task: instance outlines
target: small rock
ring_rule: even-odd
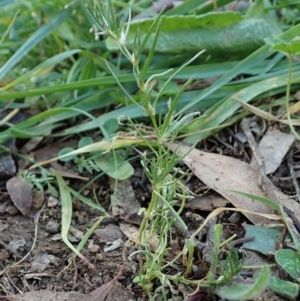
[[[0,253],[0,262],[3,262],[9,258],[10,256],[7,250],[3,249]]]
[[[96,259],[99,261],[103,261],[104,259],[104,257],[102,253],[97,253],[96,255]]]
[[[11,215],[15,215],[19,213],[19,210],[13,205],[9,205],[5,208],[5,212]]]
[[[98,252],[100,247],[97,245],[91,245],[93,246],[89,246],[88,248],[91,253],[97,253]]]
[[[0,223],[0,232],[2,232],[8,228],[8,224],[4,224]]]
[[[232,213],[230,217],[228,219],[229,222],[236,224],[239,222],[242,216],[240,212],[235,212],[233,213]]]
[[[52,208],[56,206],[57,206],[58,202],[58,200],[52,196],[50,196],[48,200],[47,205],[48,208]]]
[[[14,240],[10,241],[8,247],[9,251],[10,251],[15,254],[19,248],[24,247],[26,243],[26,241],[23,237],[22,239],[16,240]]]
[[[77,220],[80,225],[83,225],[85,222],[85,218],[81,215],[79,215],[77,219]]]
[[[54,234],[59,232],[59,224],[57,222],[53,221],[50,221],[46,224],[45,229],[46,231],[51,234]]]

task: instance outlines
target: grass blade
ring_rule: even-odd
[[[46,37],[66,19],[70,15],[73,10],[73,6],[70,6],[59,13],[52,19],[46,24],[37,30],[14,54],[2,67],[0,70],[0,79],[3,79],[6,75],[24,56],[35,46],[43,39]]]

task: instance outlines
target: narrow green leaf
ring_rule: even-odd
[[[52,171],[52,172],[55,176],[59,187],[61,203],[61,235],[62,239],[67,246],[78,256],[86,262],[86,258],[71,244],[67,237],[71,223],[72,217],[72,201],[69,188],[67,186],[65,182],[61,176],[57,171],[53,170]]]
[[[78,199],[82,202],[91,207],[96,209],[105,214],[106,214],[106,212],[104,208],[97,203],[95,203],[89,199],[85,197],[78,192],[74,190],[71,188],[69,188],[70,192],[74,195],[74,197]]]
[[[0,79],[3,79],[6,75],[24,56],[35,46],[43,39],[47,36],[65,20],[72,12],[74,7],[71,5],[63,10],[54,17],[46,24],[41,27],[18,49],[2,67],[0,70]]]
[[[270,45],[265,45],[250,55],[244,60],[242,61],[224,75],[213,84],[209,87],[205,89],[197,96],[188,103],[184,108],[179,111],[179,114],[184,112],[188,110],[203,99],[227,83],[239,74],[250,68],[251,68],[265,59],[270,55]],[[298,36],[300,28],[300,24],[299,24],[280,35],[278,38],[289,41]],[[196,134],[189,138],[191,141],[195,141],[207,136],[208,132],[204,135],[200,134]],[[199,123],[197,128],[201,127],[201,129],[205,128],[206,130],[209,126],[205,125],[206,121],[204,120]],[[215,113],[214,110],[220,106],[215,106],[210,110],[209,115],[213,117]],[[213,127],[217,126],[223,121],[217,120],[219,121],[213,123]],[[287,75],[284,76],[287,77]]]
[[[115,78],[112,76],[103,76],[103,77],[67,83],[63,85],[61,85],[39,88],[27,91],[3,93],[0,94],[0,101],[3,101],[14,98],[21,98],[45,94],[51,94],[57,92],[76,90],[102,86],[111,86],[116,84]],[[227,74],[229,70],[236,70],[236,66],[240,66],[240,62],[223,62],[225,63],[205,64],[193,66],[187,66],[182,70],[178,71],[179,68],[175,68],[168,73],[159,77],[161,80],[167,80],[176,73],[173,79],[189,79],[192,77],[195,79],[200,79],[221,76]],[[240,72],[243,72],[250,75],[261,74],[261,70],[265,68],[270,64],[270,60],[269,60],[259,62],[255,61],[256,65],[253,62],[240,70],[240,68],[235,76]],[[114,73],[118,75],[118,79],[121,84],[135,82],[135,78],[133,74],[122,74]],[[206,97],[202,97],[198,100],[199,97],[192,98],[192,102],[196,100],[198,102],[210,95],[211,93],[225,85],[231,78],[228,80],[222,81],[221,84],[214,88],[212,92],[209,89],[209,93],[205,93]],[[152,70],[147,73],[147,78],[155,74],[164,74],[168,69],[160,69],[158,70]],[[279,64],[274,71],[279,71],[287,65],[283,63]],[[184,107],[185,110],[195,105],[195,101],[194,104]],[[199,94],[201,95],[208,90],[206,88]],[[296,71],[296,70],[293,66],[293,70]],[[191,103],[191,98],[188,102]],[[198,91],[196,95],[199,95]],[[214,83],[211,87],[215,85]],[[271,77],[272,75],[267,76]]]
[[[189,143],[194,143],[199,140],[203,139],[211,134],[213,129],[220,125],[220,124],[233,115],[234,112],[241,106],[237,99],[242,102],[246,103],[250,101],[262,93],[278,87],[286,86],[288,79],[286,74],[279,76],[259,82],[237,92],[228,98],[221,101],[206,111],[204,116],[200,119],[189,124],[183,131],[185,133],[196,133],[186,138],[185,141]],[[298,83],[300,79],[300,72],[296,72],[292,74],[291,83]],[[186,106],[189,107],[190,105]]]
[[[258,295],[265,289],[266,289],[269,283],[270,276],[270,272],[268,268],[267,267],[263,267],[261,272],[260,274],[253,284],[249,285],[244,285],[221,288],[216,291],[218,295],[224,298],[231,300],[248,300],[253,298]]]
[[[282,211],[282,209],[280,205],[276,202],[270,199],[256,195],[240,191],[232,190],[231,191],[236,193],[247,197],[255,200],[261,202],[266,205],[281,213]]]
[[[36,76],[48,69],[52,68],[57,64],[67,58],[71,56],[80,52],[82,50],[78,49],[72,49],[74,50],[69,50],[58,54],[48,59],[28,72],[23,75],[19,77],[15,80],[9,83],[0,89],[0,91],[4,91],[10,88],[15,86],[20,83],[24,82],[34,76]]]
[[[280,43],[276,44],[270,48],[274,51],[279,51],[285,54],[286,55],[299,55],[300,51],[300,43],[299,41],[295,41],[287,44],[283,43]]]

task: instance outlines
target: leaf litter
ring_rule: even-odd
[[[134,225],[139,225],[139,222],[131,223],[130,220],[134,220],[137,215],[140,208],[139,202],[136,202],[135,193],[129,181],[125,181],[119,188],[112,197],[113,211],[113,218],[110,219],[108,225],[103,227],[104,231],[89,241],[88,251],[86,250],[81,251],[86,257],[95,255],[96,260],[103,262],[98,267],[105,262],[109,262],[105,268],[101,273],[110,269],[110,274],[103,280],[104,284],[97,288],[94,286],[98,286],[99,282],[93,282],[94,279],[98,279],[100,275],[94,275],[90,277],[88,269],[80,263],[76,266],[76,261],[71,262],[67,255],[68,250],[59,250],[63,248],[61,244],[55,245],[55,242],[47,245],[49,236],[47,233],[42,232],[40,238],[41,244],[35,254],[32,254],[31,261],[26,262],[28,265],[33,262],[42,254],[40,250],[45,250],[56,253],[58,262],[61,258],[61,266],[69,264],[66,268],[61,271],[62,278],[57,281],[50,284],[55,286],[49,288],[47,296],[42,292],[36,292],[26,293],[20,297],[14,296],[6,298],[12,300],[26,298],[34,301],[36,296],[40,300],[44,300],[44,298],[51,298],[55,300],[65,299],[70,300],[78,300],[77,297],[84,301],[97,300],[130,300],[131,296],[126,289],[117,282],[122,278],[125,273],[124,258],[119,262],[111,260],[116,253],[110,257],[108,254],[104,254],[106,246],[103,244],[113,241],[119,241],[120,238],[113,238],[116,231],[110,225],[121,228],[128,239],[132,241],[136,241],[136,233],[140,229]],[[257,170],[253,169],[246,169],[245,165],[234,162],[227,162],[224,156],[214,157],[210,157],[205,153],[204,162],[194,159],[199,156],[199,152],[195,152],[192,165],[185,162],[206,185],[220,193],[225,199],[221,198],[210,200],[205,208],[205,204],[208,199],[206,196],[197,198],[192,202],[187,202],[186,207],[193,210],[210,211],[214,210],[209,216],[210,218],[204,222],[209,225],[207,233],[207,243],[212,238],[212,229],[217,219],[217,215],[228,214],[224,211],[239,211],[246,215],[250,221],[256,224],[266,223],[271,222],[269,218],[274,217],[273,210],[269,212],[266,209],[266,206],[258,207],[260,203],[247,199],[249,203],[246,202],[246,198],[239,195],[229,194],[227,189],[247,191],[253,193],[258,193],[257,185],[252,183],[257,183]],[[92,220],[98,215],[92,209],[85,209],[76,203],[76,199],[71,205],[70,198],[64,191],[61,204],[58,200],[47,208],[47,212],[43,211],[43,221],[52,222],[62,214],[63,218],[63,223],[62,236],[67,244],[70,240],[69,232],[73,232],[74,236],[77,240],[83,240],[85,236],[83,234],[93,228]],[[18,218],[12,216],[6,220],[12,225],[18,224],[25,228],[30,232],[30,236],[22,239],[22,243],[20,247],[14,248],[15,252],[19,252],[24,247],[26,252],[31,242],[32,228],[27,226],[30,225],[29,220],[22,221],[26,217]],[[15,196],[11,191],[11,198],[19,209],[23,214],[29,216],[30,210],[29,201],[24,201],[19,195]],[[55,170],[59,172],[60,176],[67,177],[79,180],[87,180],[88,178],[73,176],[67,171],[63,171],[60,166],[56,165]],[[60,290],[75,289],[80,281],[81,285],[77,294],[71,293],[51,292],[51,289]],[[54,260],[43,260],[49,272],[56,271],[54,268]],[[299,208],[292,207],[290,202],[285,199],[284,203],[289,209],[299,215]],[[27,272],[19,274],[19,270],[14,274],[19,276],[12,279],[17,282]],[[226,199],[238,208],[235,209],[225,208],[227,204]],[[104,185],[98,190],[101,192],[103,188],[110,192],[107,183],[101,183]],[[37,208],[40,207],[44,198],[42,195],[37,203]],[[132,174],[133,170],[129,170],[126,166],[125,170],[122,174]],[[200,172],[203,168],[204,172],[211,168],[211,174],[206,175]],[[104,166],[107,162],[106,158],[105,158],[98,164]],[[212,249],[210,245],[204,255],[209,255]],[[236,21],[241,22],[239,15],[230,13],[229,15],[238,17]],[[249,181],[240,181],[240,177],[244,172],[246,175],[244,180]],[[110,175],[119,176],[114,170],[110,171]],[[26,285],[25,279],[29,279],[29,273],[22,279]],[[252,32],[252,27],[247,26],[247,32]],[[179,48],[171,46],[168,52]],[[4,233],[5,241],[9,240],[7,233]],[[180,17],[172,19],[176,21],[185,19]],[[258,33],[260,37],[266,27],[261,27],[264,29]],[[276,164],[279,165],[285,152]],[[3,232],[7,231],[8,227],[3,226]],[[177,290],[171,288],[172,293],[177,293]],[[105,231],[108,232],[105,239],[103,234]],[[102,196],[101,201],[105,202],[106,198]],[[155,249],[156,245],[154,242],[151,248]],[[241,33],[244,39],[244,27]],[[46,223],[41,223],[42,231],[45,224]],[[16,247],[19,241],[14,239]],[[116,247],[122,249],[122,243]],[[67,283],[63,288],[60,283]],[[81,283],[88,283],[84,288]],[[41,273],[35,278],[43,277]],[[42,285],[43,281],[40,281],[41,285],[39,288],[43,289]],[[133,284],[127,281],[128,287]],[[113,275],[118,269],[119,271],[117,275]],[[203,163],[208,159],[207,166]],[[21,251],[17,256],[23,256]],[[118,190],[122,192],[120,195],[117,194]],[[239,45],[241,46],[240,39],[238,36]],[[220,52],[225,53],[222,47]],[[214,15],[212,21],[216,22]],[[194,18],[188,17],[192,22]],[[26,205],[21,207],[23,201]],[[83,290],[87,295],[81,294]],[[227,178],[227,171],[231,171],[230,172]],[[249,190],[244,190],[247,185]],[[76,229],[71,227],[76,224]],[[13,289],[8,292],[13,294]],[[130,252],[134,252],[134,246]],[[183,154],[185,150],[180,149]],[[234,215],[232,213],[231,218],[233,219]],[[125,230],[126,226],[130,231]],[[264,19],[259,21],[262,22],[264,23]],[[253,27],[257,28],[256,23]],[[268,29],[267,36],[270,34]],[[87,224],[90,229],[85,227]],[[221,22],[219,26],[223,27]],[[59,210],[62,205],[62,211]],[[123,220],[128,222],[119,222]],[[222,28],[221,33],[225,30]],[[53,154],[50,158],[55,157]],[[16,215],[17,213],[9,212]],[[30,290],[32,287],[27,286]],[[214,162],[214,170],[212,162]],[[67,207],[65,204],[67,199]],[[15,232],[12,236],[16,236]],[[37,289],[36,285],[33,289]],[[93,293],[89,293],[92,289]],[[197,46],[197,51],[200,49]],[[118,178],[123,180],[123,177]],[[122,258],[118,257],[119,261]],[[202,298],[199,293],[199,298]],[[263,39],[262,44],[265,43]],[[228,179],[223,180],[224,177]],[[261,189],[262,194],[265,195]],[[74,210],[72,213],[72,206]],[[267,211],[260,211],[262,209]],[[184,48],[186,43],[183,44]],[[131,280],[129,275],[128,279]],[[220,169],[218,171],[216,167]]]
[[[258,172],[248,164],[233,158],[221,155],[206,152],[196,149],[192,149],[188,146],[180,144],[173,144],[171,148],[182,154],[188,154],[183,160],[185,164],[189,167],[194,174],[209,187],[217,192],[238,208],[262,214],[274,214],[275,212],[269,207],[261,203],[245,197],[233,193],[232,190],[237,190],[260,196],[265,196],[265,194],[258,182]],[[274,187],[274,191],[278,197],[280,204],[287,207],[299,216],[300,214],[300,205],[293,200],[290,199],[276,188],[270,180],[269,184]],[[273,223],[268,219],[260,215],[245,213],[248,219],[255,224],[268,224]]]

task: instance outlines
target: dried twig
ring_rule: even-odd
[[[291,151],[290,149],[289,154],[287,158],[287,161],[291,176],[296,193],[297,197],[297,201],[300,202],[300,189],[297,181],[295,172],[293,164],[292,155],[292,149]]]
[[[274,202],[280,203],[272,185],[271,184],[267,176],[265,168],[264,159],[261,154],[259,150],[258,146],[252,133],[250,128],[250,124],[254,121],[256,117],[252,118],[246,118],[241,122],[241,126],[248,141],[248,143],[252,151],[252,153],[256,160],[258,167],[258,175],[260,182],[260,184],[269,199],[276,201]]]

